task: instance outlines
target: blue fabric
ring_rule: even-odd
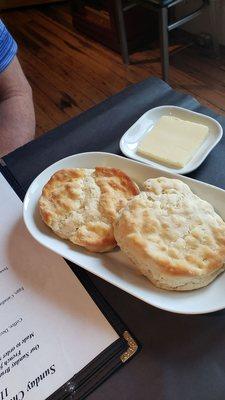
[[[4,71],[6,69],[13,59],[17,52],[17,45],[16,43],[10,34],[1,20],[0,21],[0,73]]]

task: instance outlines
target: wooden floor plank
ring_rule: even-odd
[[[48,44],[42,43],[45,48],[48,46],[52,51],[63,52],[64,56],[71,57],[73,58],[73,62],[81,74],[81,68],[84,77],[85,76],[89,79],[95,80],[103,91],[108,95],[113,94],[121,90],[126,86],[127,82],[118,75],[110,70],[98,59],[94,60],[86,55],[82,48],[79,47],[77,42],[75,42],[75,38],[73,36],[73,44],[69,39],[66,31],[63,35],[55,28],[56,24],[50,31],[48,24],[44,23],[43,22],[42,18],[36,18],[31,27],[27,27],[28,32],[32,35],[35,35],[39,43],[47,37],[48,39]]]
[[[62,104],[65,97],[70,98],[71,108],[80,112],[89,108],[95,105],[95,102],[88,98],[81,95],[78,92],[77,84],[74,85],[71,81],[71,77],[69,77],[67,81],[64,76],[63,80],[60,73],[56,73],[54,69],[52,69],[38,58],[37,56],[29,57],[24,51],[21,51],[21,63],[24,68],[34,81],[37,81],[46,93],[52,93],[52,98],[55,98],[56,103],[60,106]]]
[[[23,66],[25,67],[27,76],[29,80],[34,87],[38,84],[38,88],[42,93],[44,97],[49,99],[53,108],[57,107],[57,114],[59,115],[53,118],[63,122],[73,116],[78,115],[82,111],[76,104],[74,98],[69,95],[68,92],[63,92],[59,90],[56,86],[51,84],[49,77],[42,74],[37,71],[34,64],[24,59],[23,62]]]
[[[34,42],[39,49],[37,55],[43,59],[42,49],[44,52],[44,57],[46,61],[46,52],[47,54],[47,60],[51,58],[58,62],[61,65],[67,66],[70,70],[71,76],[75,73],[79,80],[79,77],[88,82],[95,88],[101,92],[107,97],[126,87],[124,82],[119,88],[117,84],[118,91],[113,84],[117,79],[117,75],[103,74],[103,69],[96,66],[97,65],[90,67],[90,60],[86,59],[85,63],[80,61],[80,55],[78,49],[77,51],[66,48],[63,44],[62,40],[54,39],[54,35],[52,34],[48,36],[48,42],[46,42],[45,36],[47,35],[47,31],[38,29],[37,33],[33,27],[23,27],[16,23],[14,25],[14,32],[19,31],[27,41]]]
[[[19,56],[22,63],[23,61],[23,57],[28,57],[31,62],[37,62],[36,66],[39,65],[40,72],[48,70],[51,77],[58,85],[61,81],[65,90],[69,86],[72,91],[77,103],[82,110],[89,108],[92,104],[96,104],[106,98],[106,95],[92,85],[79,74],[74,66],[73,61],[69,58],[64,56],[62,52],[47,50],[41,46],[37,40],[31,35],[26,33],[26,29],[22,27],[17,28],[14,23],[14,32],[20,45],[20,49]]]
[[[51,26],[51,31],[55,34],[57,38],[62,38],[65,43],[73,48],[75,46],[79,52],[79,50],[91,60],[95,63],[96,62],[105,68],[113,73],[113,75],[117,75],[121,78],[127,80],[128,83],[132,83],[137,81],[140,77],[145,78],[148,73],[140,67],[132,64],[127,67],[123,64],[120,55],[93,41],[78,34],[74,31],[68,30],[66,27],[63,31],[63,37],[62,34],[61,28],[57,21],[53,21],[55,22]],[[43,28],[48,29],[49,19],[46,15],[39,13],[39,18],[37,18],[37,11],[35,14],[31,13],[31,16],[35,17],[35,24],[40,24]],[[83,60],[87,62],[87,59]]]
[[[48,113],[48,109],[44,110],[41,107],[40,109],[39,103],[37,98],[36,100],[36,92],[34,102],[36,118],[36,131],[35,135],[36,137],[40,136],[45,132],[47,132],[55,127],[56,123],[50,117]]]
[[[53,128],[104,100],[111,95],[116,93],[130,85],[151,76],[161,77],[160,53],[157,42],[152,44],[148,50],[134,53],[131,58],[132,62],[129,66],[124,65],[119,54],[82,34],[73,30],[69,2],[45,5],[5,11],[1,15],[18,43],[20,48],[19,57],[23,68],[33,88],[37,125],[37,136]],[[207,57],[201,54],[198,48],[183,42],[178,35],[177,40],[172,42],[170,46],[170,85],[177,90],[193,95],[197,100],[221,114],[225,114],[225,98],[224,94],[225,84],[225,57],[223,53],[219,60]]]

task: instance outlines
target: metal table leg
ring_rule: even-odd
[[[163,79],[164,81],[168,82],[169,74],[169,54],[168,33],[168,11],[167,7],[163,7],[159,9],[159,27],[161,54],[162,71]]]
[[[115,0],[115,8],[117,16],[118,25],[119,37],[121,50],[123,62],[128,65],[129,63],[129,55],[128,48],[126,31],[125,27],[123,10],[122,5],[122,1],[120,0]]]
[[[216,4],[216,0],[208,0],[209,8],[209,12],[211,28],[213,44],[214,52],[217,57],[221,56],[220,55],[220,49],[218,39],[218,35],[217,22],[216,13],[217,9]]]

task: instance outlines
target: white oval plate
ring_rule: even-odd
[[[143,114],[126,132],[122,137],[120,141],[120,150],[128,157],[143,162],[156,168],[169,172],[181,174],[186,174],[198,168],[210,152],[220,140],[223,134],[222,126],[214,119],[208,116],[188,110],[184,108],[173,106],[161,106],[152,109]],[[138,145],[140,141],[153,127],[161,116],[169,115],[188,121],[206,125],[209,128],[209,132],[208,136],[189,162],[185,167],[178,169],[168,167],[160,163],[139,155],[137,152]]]
[[[126,158],[108,153],[94,152],[92,153],[83,153],[65,158],[57,162],[46,169],[35,179],[29,188],[25,197],[24,203],[23,214],[25,223],[30,233],[39,243],[78,265],[140,299],[158,308],[173,312],[187,314],[196,314],[207,313],[219,310],[225,308],[225,272],[207,287],[193,291],[185,292],[173,292],[161,290],[155,287],[144,277],[138,274],[134,271],[131,263],[127,258],[119,249],[103,254],[92,254],[81,248],[59,238],[42,222],[37,209],[38,200],[41,194],[42,189],[53,173],[62,168],[80,167],[83,168],[93,168],[97,166],[117,167],[127,173],[130,177],[140,185],[148,178],[152,177],[166,176],[174,178],[178,178],[186,182],[195,193],[212,204],[224,220],[225,218],[225,191],[215,187],[189,178],[168,173],[159,170]]]

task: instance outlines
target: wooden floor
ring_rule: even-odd
[[[19,58],[33,89],[37,123],[37,136],[53,128],[93,106],[130,85],[151,76],[160,77],[160,68],[159,51],[156,46],[147,51],[134,54],[132,59],[137,63],[129,66],[123,65],[120,55],[92,40],[73,31],[72,20],[67,2],[58,4],[41,6],[5,11],[1,16],[19,44]],[[221,114],[225,114],[225,56],[218,60],[201,55],[198,48],[194,46],[184,48],[179,52],[183,45],[177,44],[171,46],[170,69],[170,83],[173,88],[194,95],[200,102]]]

